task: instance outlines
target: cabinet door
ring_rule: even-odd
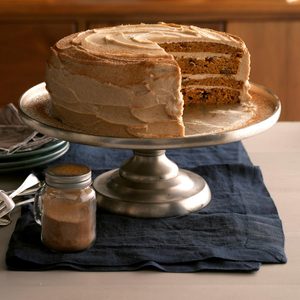
[[[32,86],[40,82],[44,81],[46,62],[49,52],[49,47],[64,36],[72,33],[75,29],[74,24],[59,24],[37,23],[27,23],[0,23],[0,34],[2,42],[0,49],[0,106],[10,102],[17,103],[20,95]]]
[[[291,21],[275,21],[273,22],[228,22],[227,31],[241,37],[246,43],[251,55],[251,72],[250,77],[251,81],[264,85],[274,91],[280,98],[282,105],[282,109],[281,120],[290,120],[288,121],[300,120],[300,53],[299,49],[300,39],[300,21]]]

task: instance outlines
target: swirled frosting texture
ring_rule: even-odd
[[[144,24],[134,25],[127,25],[89,30],[68,36],[57,42],[52,49],[47,70],[46,80],[47,88],[51,96],[54,113],[64,122],[93,134],[98,134],[107,136],[142,137],[146,138],[184,136],[184,127],[182,119],[183,109],[183,101],[181,91],[181,72],[173,56],[160,47],[159,43],[182,41],[195,41],[214,42],[240,48],[244,47],[242,41],[235,37],[211,30],[196,27],[162,23],[148,25]]]
[[[169,25],[162,23],[149,25],[144,24],[136,25],[124,25],[108,28],[88,30],[88,31],[81,33],[72,39],[71,44],[80,46],[87,51],[94,55],[108,54],[114,56],[131,57],[129,56],[140,57],[145,57],[170,56],[157,44],[172,41],[193,41],[214,42],[226,44],[235,47],[242,47],[242,42],[235,37],[211,30],[207,29],[199,28],[195,26]]]

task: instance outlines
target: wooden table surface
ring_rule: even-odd
[[[9,238],[13,229],[13,225],[0,229],[0,299],[6,300],[15,299],[29,299],[33,300],[46,298],[61,299],[98,299],[140,299],[206,299],[236,299],[240,300],[275,299],[300,299],[300,157],[300,122],[284,122],[276,124],[271,130],[243,141],[254,164],[259,165],[262,170],[266,184],[276,204],[283,223],[286,239],[286,251],[289,263],[282,265],[263,265],[259,271],[254,273],[221,273],[207,272],[188,274],[163,273],[155,271],[125,272],[87,272],[65,271],[27,272],[6,271],[5,255]],[[1,175],[0,184],[1,189],[15,186],[23,179]]]

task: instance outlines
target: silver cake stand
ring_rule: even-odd
[[[27,125],[44,134],[65,140],[94,146],[133,150],[133,156],[121,165],[119,169],[109,171],[97,177],[94,181],[94,187],[97,192],[97,198],[99,206],[111,212],[137,217],[150,218],[165,217],[183,215],[200,209],[208,204],[211,199],[210,188],[202,177],[190,171],[181,169],[165,155],[166,149],[198,147],[223,144],[240,140],[258,134],[272,127],[278,120],[281,108],[279,99],[264,87],[251,83],[252,102],[247,106],[236,105],[220,107],[208,107],[204,108],[190,107],[185,109],[184,120],[186,128],[186,136],[181,138],[155,139],[123,138],[117,138],[92,135],[67,126],[52,116],[50,108],[50,99],[44,83],[42,83],[33,87],[23,94],[20,101],[21,116]]]

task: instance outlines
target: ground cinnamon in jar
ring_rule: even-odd
[[[46,185],[39,198],[40,214],[40,220],[42,228],[41,237],[43,244],[53,250],[65,252],[81,251],[91,246],[95,239],[96,235],[96,197],[95,192],[91,186],[91,172],[89,168],[83,165],[71,164],[64,164],[48,168],[45,177]]]

